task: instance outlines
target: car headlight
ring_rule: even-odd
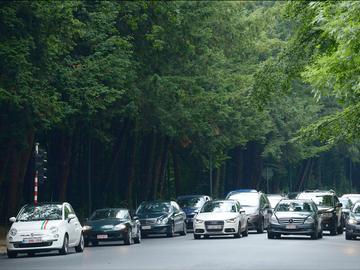
[[[204,223],[204,220],[199,219],[195,219],[195,223],[197,224],[201,224]]]
[[[82,227],[82,230],[85,231],[91,230],[93,228],[90,226],[86,225]]]
[[[270,223],[275,224],[279,224],[277,217],[274,215],[272,215],[270,219]]]
[[[9,233],[11,236],[15,236],[17,234],[17,230],[14,228],[12,229],[11,229]]]
[[[55,226],[54,226],[50,228],[50,230],[52,234],[56,234],[59,230],[59,228]]]
[[[351,217],[348,221],[348,223],[352,225],[356,225],[357,224],[357,220],[352,218]]]
[[[166,216],[165,218],[161,218],[157,219],[156,223],[159,224],[167,224],[169,220]]]
[[[226,222],[229,223],[235,223],[236,222],[236,218],[231,218],[233,219],[227,219]]]
[[[330,218],[334,215],[333,214],[332,212],[325,212],[327,213],[323,213],[322,216],[326,218]]]
[[[114,230],[124,230],[126,227],[127,226],[123,224],[119,224],[115,226],[114,225]]]
[[[309,217],[305,220],[304,224],[311,224],[315,222],[314,218],[310,216],[311,217]]]

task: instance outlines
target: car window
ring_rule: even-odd
[[[51,220],[61,220],[62,218],[62,205],[50,204],[47,204],[43,205],[36,205],[38,206],[31,205],[27,205],[23,207],[19,214],[17,218],[17,220],[22,221],[29,221],[46,220],[44,219]]]
[[[294,201],[283,201],[279,202],[275,210],[277,212],[314,212],[315,210],[312,204],[313,203],[308,202]]]
[[[136,212],[137,214],[150,213],[169,213],[172,205],[171,205],[167,202],[144,202],[142,203],[141,203]]]
[[[203,213],[209,213],[213,212],[216,213],[233,212],[237,212],[236,205],[235,203],[231,202],[218,202],[214,201],[216,202],[207,202],[203,207],[200,212]]]
[[[71,212],[70,211],[70,210],[66,204],[64,207],[64,216],[66,220]]]
[[[119,219],[124,219],[128,218],[129,215],[128,210],[120,209],[122,210],[116,209],[99,209],[101,210],[97,210],[91,215],[90,220],[94,220],[109,219],[109,218],[112,219],[116,218]]]
[[[236,200],[239,201],[243,208],[244,207],[258,207],[259,205],[259,194],[257,193],[249,193],[245,192],[243,193],[237,193],[230,195],[228,199]]]

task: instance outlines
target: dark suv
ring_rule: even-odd
[[[342,234],[343,230],[344,218],[342,212],[342,205],[339,200],[334,191],[309,190],[301,193],[297,196],[297,199],[310,199],[314,201],[318,208],[322,213],[322,222],[323,230],[330,231],[330,235]]]
[[[248,228],[257,230],[258,233],[263,233],[265,228],[267,228],[269,224],[269,220],[272,214],[272,211],[270,203],[266,195],[262,193],[255,190],[249,189],[241,189],[232,191],[227,194],[226,199],[230,199],[238,201],[245,210],[248,220]]]

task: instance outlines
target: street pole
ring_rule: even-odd
[[[211,198],[212,196],[212,181],[213,183],[212,176],[213,178],[212,171],[212,157],[210,154],[209,163],[209,168],[210,170],[209,175],[210,193]]]
[[[92,205],[91,190],[91,140],[89,135],[88,142],[88,204],[89,208],[88,213],[89,217],[90,217],[92,209]]]
[[[34,204],[36,207],[38,200],[38,169],[37,166],[35,170],[34,187]],[[39,143],[36,143],[35,146],[35,160],[37,160],[37,156],[39,152]]]

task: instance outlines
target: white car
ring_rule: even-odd
[[[9,220],[13,223],[7,235],[6,241],[7,243],[7,254],[9,258],[15,258],[20,253],[27,253],[30,255],[40,252],[58,250],[60,254],[67,255],[69,247],[75,247],[76,252],[82,252],[84,249],[84,238],[82,232],[82,227],[73,209],[69,203],[55,204],[57,203],[42,204],[40,203],[36,205],[26,205],[21,209],[16,218],[12,216]]]
[[[247,218],[244,210],[241,208],[240,203],[234,200],[216,200],[214,201],[207,201],[196,216],[193,223],[194,229],[194,239],[200,239],[202,235],[207,238],[212,235],[233,235],[237,238],[248,235],[248,227]]]

